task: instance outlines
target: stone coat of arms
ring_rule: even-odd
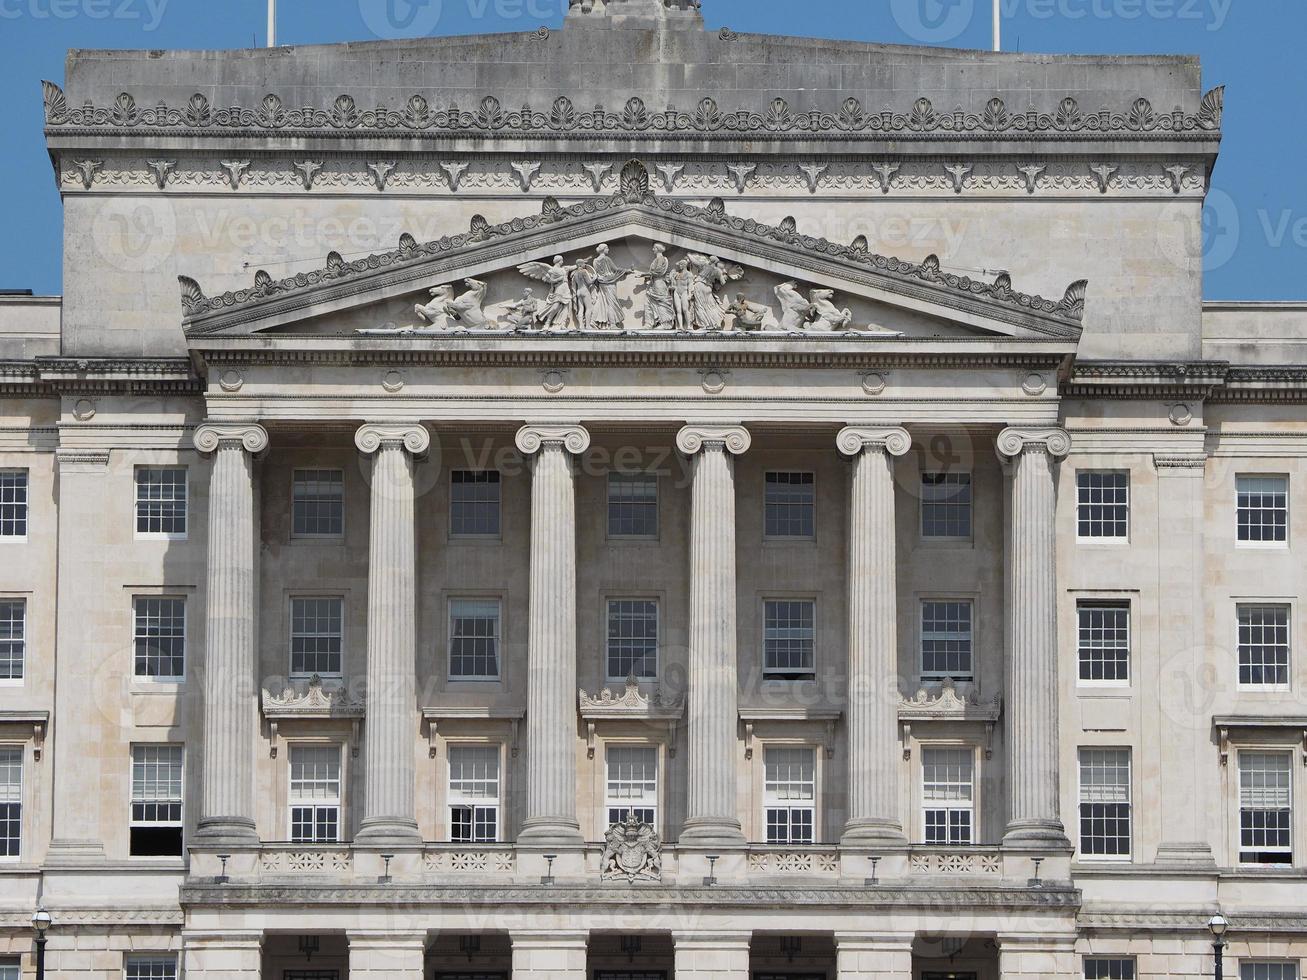
[[[632,812],[628,812],[627,820],[612,825],[605,835],[605,846],[601,860],[601,877],[605,880],[624,880],[630,883],[640,880],[661,880],[661,840],[653,827],[643,822]]]

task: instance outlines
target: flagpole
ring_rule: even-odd
[[[1001,51],[1001,29],[1002,25],[1001,4],[1002,0],[993,0],[993,50],[997,52]]]
[[[276,0],[268,0],[267,17],[267,47],[272,48],[276,46]]]

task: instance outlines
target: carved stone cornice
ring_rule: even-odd
[[[679,451],[688,456],[696,455],[707,444],[721,444],[728,453],[734,455],[741,455],[747,452],[751,446],[751,435],[747,429],[742,426],[731,426],[696,424],[690,424],[679,430],[676,437],[676,444]]]
[[[100,472],[108,465],[110,457],[110,451],[85,450],[61,448],[55,452],[59,472]]]
[[[867,449],[880,449],[896,457],[904,456],[910,449],[912,442],[910,434],[903,427],[875,427],[847,426],[840,431],[836,439],[836,444],[840,452],[849,456],[853,456]]]
[[[364,716],[366,708],[364,700],[352,697],[344,688],[324,689],[322,678],[315,674],[309,682],[307,688],[301,691],[290,685],[279,694],[263,690],[261,694],[262,712],[267,719],[325,718],[360,718]]]
[[[269,444],[268,432],[260,425],[252,423],[234,423],[206,422],[196,428],[193,436],[195,448],[203,453],[214,453],[222,444],[239,442],[248,453],[257,454],[266,450]]]
[[[795,109],[783,98],[774,99],[765,112],[748,109],[723,110],[713,98],[703,98],[695,109],[651,110],[640,97],[632,97],[619,109],[579,109],[566,95],[555,98],[547,111],[534,108],[506,109],[497,97],[488,94],[471,110],[455,104],[435,110],[421,94],[411,95],[402,107],[361,108],[351,95],[338,95],[330,108],[290,105],[270,92],[254,107],[215,106],[204,93],[194,93],[185,106],[139,105],[131,92],[119,93],[112,106],[70,105],[61,88],[53,82],[42,81],[46,132],[155,136],[160,133],[187,136],[274,134],[282,138],[321,135],[359,137],[437,135],[555,139],[568,134],[584,134],[592,138],[626,135],[671,139],[810,139],[833,136],[881,137],[891,133],[914,139],[1024,139],[1135,140],[1143,138],[1194,136],[1220,138],[1224,87],[1213,88],[1202,99],[1197,112],[1158,111],[1147,98],[1137,98],[1127,109],[1083,111],[1075,97],[1065,97],[1053,111],[1012,111],[1002,99],[994,96],[978,111],[938,110],[929,98],[918,98],[907,111],[867,110],[857,98],[846,98],[838,108]]]
[[[561,444],[567,452],[576,455],[586,452],[590,444],[590,433],[579,425],[563,423],[547,423],[545,424],[528,424],[519,429],[515,437],[515,443],[519,451],[528,457],[537,454],[546,444]]]
[[[655,719],[659,720],[676,719],[682,717],[685,707],[684,698],[665,699],[660,690],[655,689],[648,695],[642,694],[638,681],[628,678],[623,692],[616,693],[606,688],[592,696],[583,689],[578,692],[578,708],[583,719]]]
[[[370,423],[362,426],[355,432],[355,444],[360,451],[368,455],[375,454],[384,444],[402,444],[403,448],[411,454],[417,456],[424,454],[429,449],[431,438],[429,430],[421,424],[388,424]]]
[[[975,690],[962,697],[958,695],[955,682],[947,677],[936,694],[922,688],[914,696],[901,696],[898,711],[900,720],[911,721],[927,721],[940,720],[993,722],[999,718],[1002,708],[1001,698],[981,699]]]
[[[1062,428],[1019,428],[1013,427],[1002,430],[996,440],[996,448],[1002,456],[1012,458],[1028,451],[1045,452],[1054,457],[1064,457],[1069,454],[1072,444],[1071,436]]]

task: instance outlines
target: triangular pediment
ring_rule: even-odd
[[[1086,284],[1074,283],[1060,301],[1015,292],[1006,276],[988,283],[947,273],[933,256],[916,264],[870,252],[862,239],[847,246],[799,234],[790,218],[777,227],[729,215],[718,200],[705,207],[653,196],[637,179],[624,195],[594,198],[565,208],[549,198],[541,212],[496,225],[475,217],[468,232],[420,244],[406,234],[395,251],[348,262],[333,252],[324,268],[279,281],[260,271],[252,287],[208,298],[195,280],[181,279],[186,332],[192,338],[261,334],[296,335],[365,333],[592,329],[598,331],[757,331],[775,336],[832,333],[876,339],[976,338],[1075,342],[1079,336]],[[569,275],[561,291],[567,308],[547,315],[544,307],[561,294],[549,271],[556,255]],[[681,262],[690,278],[680,280],[689,301],[677,303],[676,274]],[[591,311],[576,300],[581,294],[593,299]],[[607,263],[596,261],[607,245]]]

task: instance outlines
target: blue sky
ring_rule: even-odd
[[[1206,216],[1208,257],[1206,292],[1209,299],[1307,299],[1307,124],[1307,66],[1301,56],[1302,39],[1307,36],[1307,4],[1300,0],[1002,0],[1006,50],[1079,53],[1184,53],[1202,56],[1207,85],[1226,84],[1225,142]],[[230,48],[264,44],[265,0],[0,0],[0,215],[0,286],[53,294],[61,290],[61,212],[42,138],[40,78],[62,81],[67,48]],[[940,43],[964,47],[990,46],[990,0],[702,0],[711,28],[907,43]],[[567,0],[418,0],[411,8],[407,0],[279,0],[280,42],[318,43],[426,33],[453,34],[532,29],[561,23]]]

